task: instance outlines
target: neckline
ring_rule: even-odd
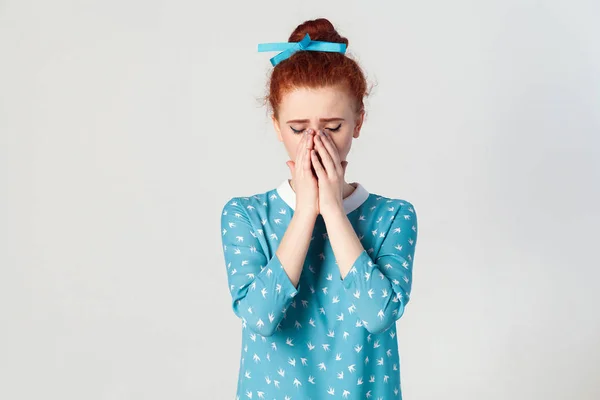
[[[343,200],[343,206],[346,214],[348,214],[356,209],[366,201],[369,196],[369,193],[363,185],[358,182],[350,182],[351,185],[355,186],[355,190]],[[282,181],[276,189],[281,199],[293,210],[295,210],[296,200],[296,192],[292,189],[290,180],[286,178],[286,179]]]

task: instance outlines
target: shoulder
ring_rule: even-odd
[[[254,210],[267,207],[272,197],[275,193],[275,189],[271,189],[266,191],[249,194],[244,194],[230,197],[222,206],[222,215],[232,212],[242,213],[246,214],[248,210]]]
[[[413,215],[416,219],[416,208],[412,202],[404,197],[397,197],[387,196],[374,192],[370,192],[367,202],[367,206],[378,213],[388,212],[386,213],[393,213],[396,215],[406,214]]]

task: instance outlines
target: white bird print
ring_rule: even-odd
[[[343,338],[346,339],[347,339],[348,335],[349,337],[349,332],[345,331],[343,334]]]
[[[312,265],[309,265],[308,269],[314,274],[315,272],[314,267],[313,269]],[[314,291],[313,292],[314,294]]]
[[[325,351],[329,351],[330,349],[329,347],[330,345],[326,343],[324,344],[322,344],[322,346]]]
[[[327,287],[323,287],[322,290],[324,294],[328,294],[327,293],[328,288]]]
[[[254,278],[254,274],[252,273],[247,273],[246,275],[249,279],[253,279]]]
[[[275,224],[281,224],[282,222],[283,221],[279,218],[277,218],[273,220]]]
[[[363,221],[366,220],[365,216],[364,215],[360,215],[359,217],[359,221]]]
[[[264,325],[264,321],[263,323],[262,319],[259,318],[256,324],[257,327],[263,327]]]
[[[335,335],[335,331],[333,330],[329,330],[327,336],[333,338]]]
[[[314,327],[316,327],[315,322],[313,318],[310,318],[309,320],[309,324]]]
[[[295,326],[297,330],[301,329],[302,326],[300,322],[299,321],[295,321]]]
[[[279,212],[280,214],[285,215],[287,214],[287,210],[282,208],[281,208]]]
[[[280,387],[279,384],[281,383],[277,380],[273,380],[274,386],[278,388]]]
[[[307,308],[308,306],[308,300],[301,300],[301,302],[304,308]]]
[[[378,315],[378,316],[382,321],[384,317],[384,311],[381,309],[380,309],[377,315]]]
[[[267,274],[267,277],[270,277],[272,275],[272,271],[269,267],[267,270],[266,276]]]
[[[348,398],[348,395],[351,393],[347,390],[343,390],[342,396],[344,397],[342,398]]]
[[[311,374],[308,378],[308,382],[312,384],[315,384],[314,378],[315,379]]]
[[[371,299],[374,293],[374,290],[372,288],[368,290],[368,294]]]
[[[356,309],[356,307],[353,303],[349,308],[348,306],[348,310],[351,315]]]
[[[370,382],[372,383],[375,382],[375,376],[373,375],[371,375],[369,381]]]
[[[244,241],[244,237],[242,236],[236,236],[237,242],[242,243]]]
[[[302,385],[302,384],[296,377],[293,382],[293,385],[298,388],[298,387]]]
[[[267,290],[266,288],[262,288],[261,291],[261,293],[263,297],[264,298],[266,299]]]
[[[251,372],[247,370],[245,372],[245,377],[248,379],[252,378],[251,377]]]
[[[344,320],[344,316],[342,312],[341,314],[337,316],[337,320],[339,321],[343,321]]]
[[[295,367],[296,365],[296,360],[294,357],[293,359],[289,357],[288,358],[288,363],[293,366]]]
[[[269,376],[265,376],[265,380],[267,384],[270,384],[271,382],[271,380]]]
[[[363,378],[361,377],[357,379],[357,385],[362,385],[363,383]]]
[[[370,277],[370,273],[368,272],[366,272],[364,273],[365,281],[368,281]]]
[[[270,322],[272,323],[274,319],[274,313],[270,312],[272,313],[268,313],[268,317],[269,321]]]
[[[355,366],[355,364],[352,364],[348,366],[349,373],[350,372],[352,373],[356,371]]]
[[[252,391],[246,391],[246,396],[251,399],[252,399],[253,393]]]
[[[283,377],[285,376],[285,371],[281,368],[279,368],[277,372],[277,373]]]
[[[333,305],[334,304],[339,302],[340,301],[338,296],[334,296],[332,300]]]
[[[357,289],[353,294],[354,297],[358,299],[360,298],[360,291]]]
[[[377,348],[380,347],[380,341],[378,340],[377,339],[374,343],[373,348]]]
[[[381,358],[377,360],[377,365],[383,365],[384,363],[384,359],[382,356]]]
[[[281,293],[282,286],[280,285],[282,284],[277,284],[276,287],[276,291],[277,293]]]
[[[329,387],[327,391],[328,394],[333,395],[334,395],[335,391],[334,388],[330,387]]]
[[[397,332],[391,331],[390,330],[389,334],[392,339],[395,337],[396,333]]]
[[[380,297],[386,297],[388,296],[388,292],[387,289],[383,288],[385,289],[382,289],[382,296]]]
[[[310,342],[307,343],[307,344],[309,351],[314,349],[316,347]]]
[[[380,216],[376,221],[378,223],[382,221],[383,217],[384,216]]]
[[[290,346],[294,346],[293,342],[293,338],[288,337],[286,340],[286,344]]]
[[[332,275],[333,274],[329,273],[326,278],[326,280],[331,281],[332,281]]]
[[[256,363],[258,363],[260,361],[260,357],[255,353],[254,352],[253,358]]]
[[[251,333],[250,335],[250,339],[255,342],[256,340],[256,335],[255,333]]]
[[[371,390],[370,390],[366,392],[365,397],[367,398],[371,398],[372,396],[371,392],[373,391]]]
[[[324,307],[320,307],[319,310],[320,313],[325,314],[325,311]]]
[[[386,355],[389,357],[391,357],[392,353],[392,351],[393,350],[389,349],[386,351]]]
[[[344,371],[342,371],[338,373],[337,374],[338,379],[343,379],[344,375]]]
[[[357,344],[356,346],[355,344],[354,350],[358,353],[362,350],[363,346]]]
[[[270,239],[274,240],[278,240],[278,238],[277,234],[273,233],[269,235]]]
[[[384,378],[383,380],[386,384],[388,382],[389,376],[388,375],[384,375]]]
[[[305,366],[307,365],[307,358],[302,357],[300,358],[301,360],[301,364]]]
[[[319,371],[320,370],[326,370],[326,366],[325,366],[324,362],[322,362],[318,364]]]
[[[406,261],[405,261],[401,264],[402,266],[403,267],[408,270],[409,268],[409,263]]]
[[[263,399],[264,399],[264,392],[260,391],[257,391],[257,394],[258,398]]]
[[[272,342],[271,347],[273,350],[277,351],[277,344],[274,342]]]

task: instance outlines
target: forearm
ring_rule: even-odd
[[[297,287],[309,247],[317,215],[306,212],[296,211],[293,215],[291,220],[282,238],[276,253],[284,269],[293,285]]]
[[[340,271],[341,280],[345,278],[357,258],[364,249],[362,244],[356,234],[355,230],[343,210],[338,211],[324,216],[324,220],[327,228],[328,237]]]

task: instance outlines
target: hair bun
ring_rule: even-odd
[[[337,43],[342,43],[348,45],[348,39],[340,35],[330,21],[324,17],[312,20],[308,20],[297,26],[290,36],[287,42],[299,42],[305,37],[307,33],[310,35],[311,40],[332,42]]]

